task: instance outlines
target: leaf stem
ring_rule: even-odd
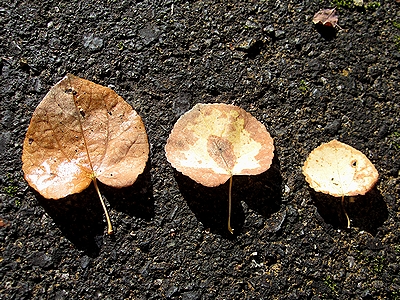
[[[344,204],[344,195],[342,195],[341,203],[343,211],[347,219],[347,228],[350,228],[350,220],[346,211]]]
[[[232,235],[234,229],[231,228],[230,220],[231,218],[231,202],[232,186],[233,178],[232,173],[230,177],[229,187],[229,191],[228,202],[229,200],[228,207],[228,211],[229,209],[228,216],[228,229]]]
[[[93,176],[92,180],[94,184],[94,186],[100,199],[102,205],[104,210],[108,226],[108,233],[109,235],[113,234],[113,230],[110,218],[105,204],[101,194],[98,187],[96,178],[94,177]]]

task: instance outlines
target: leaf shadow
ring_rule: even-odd
[[[370,233],[375,236],[378,232],[378,228],[387,220],[389,214],[388,211],[387,206],[380,192],[379,192],[376,187],[369,192],[361,196],[352,197],[353,201],[349,197],[345,197],[344,205],[347,213],[351,221],[351,227],[357,227]],[[318,213],[321,216],[325,223],[331,224],[336,229],[347,229],[347,220],[342,208],[341,202],[341,198],[335,197],[309,189],[310,194],[314,204],[317,208]]]
[[[218,234],[227,239],[236,239],[242,230],[245,219],[245,214],[240,201],[245,201],[249,207],[268,219],[275,212],[279,211],[281,203],[281,188],[282,179],[279,170],[279,165],[278,161],[275,157],[269,170],[259,175],[247,176],[233,176],[232,196],[231,225],[234,230],[234,234],[230,233],[227,228],[228,216],[228,199],[229,181],[217,187],[206,187],[196,182],[176,170],[174,175],[182,195],[199,222],[203,224],[205,228],[209,228],[211,232]]]
[[[89,256],[94,258],[98,256],[103,242],[103,238],[107,227],[102,206],[97,194],[92,183],[88,188],[78,194],[74,194],[58,200],[50,200],[45,198],[35,191],[39,202],[68,240],[78,249],[83,251]],[[148,220],[154,216],[154,203],[152,195],[152,188],[150,172],[150,163],[148,162],[144,171],[132,186],[120,189],[113,188],[105,185],[99,182],[99,188],[102,194],[114,209],[125,213],[131,216],[136,216]]]
[[[282,203],[282,177],[280,171],[280,163],[276,154],[269,169],[261,174],[250,176],[238,176],[236,186],[240,187],[236,192],[238,197],[247,204],[249,208],[260,214],[267,219],[271,217],[271,215],[279,211]]]
[[[103,221],[103,210],[100,202],[94,188],[91,184],[87,189],[78,194],[74,194],[58,200],[47,199],[36,192],[39,203],[61,231],[66,238],[78,249],[84,251],[89,257],[97,257],[100,251],[101,246],[103,242],[103,236],[106,225]]]
[[[140,174],[134,184],[128,187],[117,189],[101,184],[101,188],[106,199],[115,210],[122,212],[132,217],[140,218],[149,221],[154,217],[155,213],[153,193],[153,188],[150,171],[151,167],[150,159],[149,159],[142,174]]]
[[[321,24],[316,24],[315,27],[317,31],[326,41],[330,41],[336,38],[337,34],[337,31],[335,27],[323,25]]]
[[[235,230],[233,235],[229,232],[227,227],[228,217],[228,199],[229,181],[217,187],[206,187],[194,181],[188,177],[175,170],[174,175],[175,179],[178,184],[180,192],[199,222],[203,224],[204,228],[208,229],[212,232],[218,234],[227,239],[234,239],[237,235],[238,229],[242,227],[244,223],[244,213],[239,200],[234,193],[232,194],[231,225]],[[235,176],[233,179],[233,189],[235,189]]]

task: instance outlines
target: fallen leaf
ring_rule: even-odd
[[[28,183],[43,196],[50,199],[58,199],[74,193],[78,193],[87,188],[92,181],[97,189],[96,179],[107,185],[119,188],[131,185],[143,171],[148,158],[149,148],[144,125],[140,117],[127,102],[110,89],[81,78],[68,74],[49,91],[34,112],[24,141],[22,157],[24,176]]]
[[[340,142],[336,140],[333,140],[328,143],[322,144],[311,152],[304,164],[303,170],[306,180],[315,191],[329,194],[335,197],[342,197],[342,204],[344,196],[350,196],[363,195],[373,188],[378,179],[378,173],[375,167],[363,153],[346,144]],[[347,218],[347,213],[345,212]]]
[[[307,181],[311,187],[317,191],[329,194],[336,197],[363,195],[371,189],[377,181],[378,177],[378,173],[373,165],[363,153],[346,144],[333,139],[333,141],[323,144],[312,151],[304,164],[303,171]]]
[[[354,0],[354,5],[358,7],[363,7],[364,5],[363,0]]]
[[[218,104],[197,104],[177,121],[169,137],[165,148],[168,161],[179,171],[205,186],[212,187],[225,183],[233,175],[255,175],[266,171],[270,166],[272,161],[274,148],[272,139],[264,126],[246,111],[234,105]]]
[[[0,228],[9,226],[9,223],[8,222],[3,220],[3,219],[0,218]]]
[[[338,20],[338,16],[336,13],[336,9],[334,8],[332,9],[323,9],[319,11],[314,15],[313,19],[313,23],[316,24],[322,24],[323,26],[336,27],[337,25]]]
[[[218,104],[197,104],[177,121],[169,137],[165,148],[167,159],[176,169],[204,186],[212,187],[220,185],[230,179],[228,227],[232,233],[230,226],[230,203],[232,179],[232,175],[255,175],[266,171],[272,163],[274,147],[272,139],[265,126],[244,110],[234,105]]]

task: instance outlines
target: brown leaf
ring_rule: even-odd
[[[303,173],[311,187],[318,192],[326,193],[336,197],[363,195],[370,190],[376,183],[378,179],[378,173],[375,167],[363,153],[350,146],[333,139],[331,142],[323,144],[318,147],[311,152],[303,166]]]
[[[127,102],[110,89],[69,74],[52,88],[38,106],[33,115],[24,141],[22,158],[24,175],[29,184],[46,198],[59,199],[73,193],[79,193],[89,185],[92,180],[96,178],[107,185],[120,188],[131,185],[143,171],[148,158],[149,148],[144,125],[140,117]]]
[[[0,228],[9,226],[9,223],[8,222],[3,220],[3,219],[0,218]]]
[[[319,11],[314,15],[313,19],[313,23],[316,24],[321,24],[325,26],[334,27],[338,26],[337,25],[338,20],[338,16],[336,13],[336,9],[334,8],[332,9],[323,9]]]
[[[201,184],[211,187],[225,183],[233,175],[254,175],[262,173],[270,167],[273,157],[274,148],[272,139],[264,126],[246,111],[234,105],[218,104],[197,104],[177,121],[169,137],[165,148],[168,161],[179,171]]]

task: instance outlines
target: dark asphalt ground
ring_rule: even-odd
[[[366,3],[365,8],[355,8],[351,1],[133,1],[5,1],[0,4],[0,270],[0,299],[400,299],[400,177],[400,86],[400,4],[393,0]],[[137,110],[145,123],[151,147],[150,159],[144,172],[133,186],[119,190],[101,185],[115,229],[114,236],[107,236],[104,215],[93,186],[81,193],[57,201],[44,199],[24,182],[21,166],[22,144],[32,113],[48,91],[67,72],[112,88]],[[165,158],[164,145],[177,118],[197,103],[234,103],[249,112],[266,126],[274,140],[276,152],[271,170],[255,177],[237,176],[233,182],[233,236],[226,229],[228,183],[215,188],[203,187],[173,169]],[[315,193],[308,187],[300,168],[313,148],[336,138],[363,152],[377,168],[380,176],[374,191],[345,204],[353,226],[348,230],[339,199]],[[340,28],[335,29],[312,25],[312,17],[319,9],[338,8]]]

